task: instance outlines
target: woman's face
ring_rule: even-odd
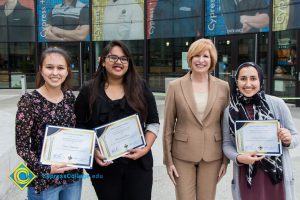
[[[43,77],[45,81],[45,84],[49,87],[55,88],[59,87],[60,88],[63,83],[68,75],[68,67],[65,58],[61,55],[57,53],[51,53],[47,55],[46,56],[41,67],[41,74]]]
[[[111,50],[109,54],[105,57],[105,60],[103,64],[107,72],[107,76],[111,78],[118,79],[123,78],[123,77],[126,73],[128,71],[129,63],[129,58],[125,56],[125,55],[122,49],[118,46],[114,46]]]
[[[211,59],[210,54],[208,50],[204,50],[206,51],[201,52],[198,54],[192,57],[192,64],[191,69],[193,72],[194,73],[208,73],[209,69],[211,65]]]
[[[239,90],[243,95],[247,97],[251,97],[255,95],[260,89],[260,83],[258,74],[257,70],[253,67],[249,66],[250,67],[245,67],[243,68],[239,71],[237,85]]]

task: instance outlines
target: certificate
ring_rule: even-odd
[[[41,163],[47,165],[64,165],[76,167],[81,168],[92,168],[94,154],[95,136],[95,132],[92,130],[88,130],[71,128],[55,126],[47,125],[45,132],[45,134],[42,152],[40,160]]]
[[[276,120],[247,120],[245,121],[236,121],[235,126],[235,132],[236,144],[237,152],[241,154],[251,152],[257,151],[259,153],[256,155],[279,156],[282,154],[282,148],[281,141],[278,137],[277,131],[280,123]]]
[[[137,148],[141,148],[146,146],[146,144],[142,128],[137,114],[132,115],[113,122],[99,127],[95,128],[95,130],[97,137],[98,144],[101,154],[107,159],[104,161],[111,161],[120,157],[128,153],[128,150]]]

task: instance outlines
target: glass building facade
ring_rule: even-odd
[[[268,93],[281,97],[291,103],[295,103],[300,107],[300,63],[299,58],[300,20],[300,0],[243,0],[239,1],[225,0],[99,0],[0,0],[0,88],[20,88],[20,77],[25,73],[28,88],[35,88],[35,74],[38,69],[40,53],[48,46],[59,46],[64,48],[71,54],[72,60],[73,83],[74,89],[80,88],[84,81],[89,80],[97,68],[97,60],[104,46],[111,40],[115,39],[124,41],[131,49],[139,73],[147,80],[153,91],[164,92],[168,80],[181,76],[188,72],[189,68],[186,61],[186,54],[191,43],[199,38],[210,38],[216,45],[218,52],[218,62],[213,75],[227,81],[231,82],[236,69],[242,62],[251,61],[258,63],[263,69],[265,74],[265,86]]]

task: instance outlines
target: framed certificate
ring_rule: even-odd
[[[95,132],[92,130],[88,130],[71,128],[55,126],[47,125],[45,132],[43,147],[40,160],[41,163],[47,165],[64,165],[76,167],[81,168],[92,168],[94,154],[95,136]]]
[[[242,121],[236,121],[235,126],[235,132],[236,144],[237,152],[241,154],[251,152],[257,151],[259,153],[256,155],[279,156],[282,154],[282,148],[281,141],[278,137],[277,131],[278,133],[279,122],[276,120],[246,120]]]
[[[136,114],[129,116],[121,119],[99,127],[95,128],[95,130],[97,137],[98,145],[101,153],[106,159],[106,161],[111,161],[120,157],[128,153],[128,150],[137,148],[141,148],[146,146],[146,144],[143,132],[138,115]]]

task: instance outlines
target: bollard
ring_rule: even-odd
[[[20,78],[21,85],[21,89],[22,95],[26,93],[27,88],[26,81],[26,75],[21,75],[21,80]]]

